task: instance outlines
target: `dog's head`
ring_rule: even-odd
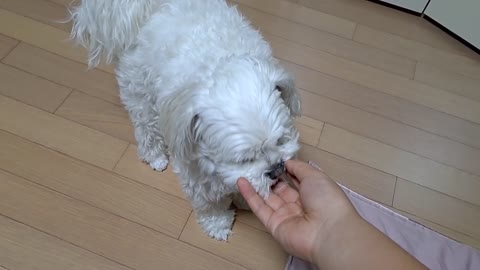
[[[183,119],[175,119],[177,122],[174,157],[178,159],[197,160],[199,169],[206,175],[218,175],[229,185],[234,186],[239,177],[246,177],[260,194],[267,195],[277,175],[272,172],[278,164],[294,157],[299,149],[299,134],[293,123],[294,118],[300,115],[301,109],[300,98],[294,86],[293,79],[275,61],[260,61],[248,58],[231,60],[215,73],[205,89],[185,92],[184,104],[177,107]]]

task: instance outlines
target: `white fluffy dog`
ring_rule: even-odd
[[[83,0],[80,5],[72,10],[73,29],[71,37],[88,49],[90,67],[96,67],[102,59],[115,63],[121,98],[133,123],[140,157],[156,170],[164,170],[171,158],[174,171],[178,174],[185,193],[191,201],[198,221],[209,236],[219,240],[226,240],[230,234],[235,212],[230,207],[232,203],[241,208],[246,206],[236,187],[237,178],[245,176],[262,196],[267,196],[277,176],[274,169],[284,161],[294,157],[299,149],[299,134],[292,121],[300,114],[301,104],[292,79],[273,57],[270,46],[239,12],[222,0]]]

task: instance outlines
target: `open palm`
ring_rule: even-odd
[[[240,179],[238,183],[239,189],[253,211],[260,220],[289,253],[305,259],[310,259],[312,252],[320,234],[324,232],[329,225],[333,225],[338,219],[347,214],[351,214],[353,207],[337,184],[321,171],[314,168],[305,163],[297,161],[288,161],[286,164],[288,172],[296,178],[299,190],[298,192],[283,182],[277,184],[268,198],[264,200],[258,195],[246,179]]]

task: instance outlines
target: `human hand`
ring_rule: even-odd
[[[355,220],[359,217],[355,209],[339,186],[324,173],[303,162],[291,160],[286,162],[287,171],[297,180],[298,192],[283,182],[278,183],[274,188],[272,194],[264,201],[255,191],[248,181],[242,177],[237,183],[240,191],[252,210],[273,236],[283,247],[288,253],[312,262],[314,254],[323,238],[327,237],[339,223]]]

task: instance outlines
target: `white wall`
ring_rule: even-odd
[[[426,5],[428,2],[428,0],[380,0],[383,2],[389,3],[394,5],[408,9],[414,11],[421,13],[424,9]],[[454,1],[456,0],[451,0]]]
[[[480,48],[480,0],[431,0],[425,12],[424,13],[448,29],[469,42],[478,48]]]

